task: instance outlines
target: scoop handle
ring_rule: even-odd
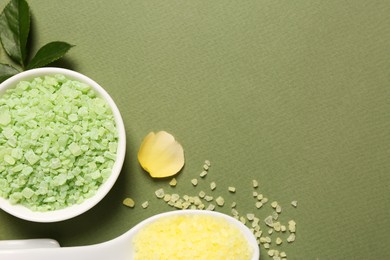
[[[27,239],[25,240],[6,240],[0,241],[0,250],[18,250],[36,248],[55,248],[60,247],[59,243],[55,240],[51,239]]]
[[[33,239],[29,240],[16,240],[0,241],[0,259],[15,260],[62,260],[82,260],[86,259],[103,260],[111,259],[124,260],[132,259],[133,254],[131,246],[127,246],[128,242],[125,245],[124,241],[119,241],[115,239],[104,243],[86,246],[68,247],[60,247],[56,240],[49,239]]]

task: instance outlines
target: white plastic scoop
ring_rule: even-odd
[[[84,259],[105,260],[109,259],[122,260],[130,260],[134,258],[134,249],[132,241],[135,234],[148,224],[155,221],[161,217],[186,214],[191,215],[205,215],[224,218],[241,230],[248,243],[253,249],[253,255],[251,260],[258,260],[260,255],[259,247],[255,238],[251,231],[243,224],[239,221],[227,215],[213,211],[199,210],[182,210],[180,211],[173,211],[159,214],[151,217],[143,221],[122,235],[112,240],[98,244],[86,246],[70,247],[59,247],[59,244],[54,240],[48,239],[14,240],[0,241],[0,259],[15,260],[53,260],[80,260]]]

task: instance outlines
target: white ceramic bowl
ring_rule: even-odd
[[[86,200],[80,204],[73,205],[63,209],[44,212],[35,212],[26,207],[19,205],[11,205],[8,200],[0,197],[0,208],[5,211],[19,218],[36,222],[54,222],[66,220],[82,214],[90,209],[103,199],[113,186],[117,179],[121,171],[123,165],[126,149],[126,138],[123,120],[119,111],[116,105],[110,96],[98,83],[86,76],[74,71],[60,68],[39,68],[22,72],[8,79],[0,84],[0,96],[3,95],[6,89],[15,87],[17,83],[23,80],[31,80],[37,77],[48,75],[62,74],[68,78],[82,82],[90,86],[101,97],[106,100],[112,110],[115,120],[116,126],[118,133],[118,141],[117,156],[110,176],[99,188],[94,196]]]

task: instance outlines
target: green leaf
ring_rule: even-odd
[[[19,73],[19,71],[13,67],[7,64],[4,64],[0,63],[0,82],[2,82],[8,78],[18,73]]]
[[[65,42],[55,41],[56,42],[51,42],[40,48],[36,54],[32,59],[28,65],[27,68],[28,69],[36,68],[45,66],[58,59],[62,57],[69,49],[73,47],[73,45],[69,45],[71,44]]]
[[[0,16],[0,39],[5,50],[12,60],[24,67],[27,54],[27,50],[26,48],[30,27],[30,19],[29,6],[25,0],[11,0],[4,9]]]

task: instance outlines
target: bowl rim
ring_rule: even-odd
[[[118,133],[118,141],[117,156],[110,176],[98,189],[95,195],[78,204],[73,205],[62,209],[43,212],[34,211],[24,206],[18,204],[13,205],[6,199],[0,196],[0,208],[6,212],[18,218],[34,222],[56,222],[71,219],[86,212],[97,204],[106,196],[113,186],[118,178],[124,162],[126,150],[126,136],[123,119],[117,106],[107,91],[96,82],[87,76],[78,72],[68,69],[52,67],[45,67],[24,71],[13,76],[4,81],[0,85],[0,97],[6,89],[15,87],[18,82],[25,80],[31,80],[38,77],[60,74],[70,79],[85,83],[95,90],[98,96],[102,97],[109,105],[113,113]]]

